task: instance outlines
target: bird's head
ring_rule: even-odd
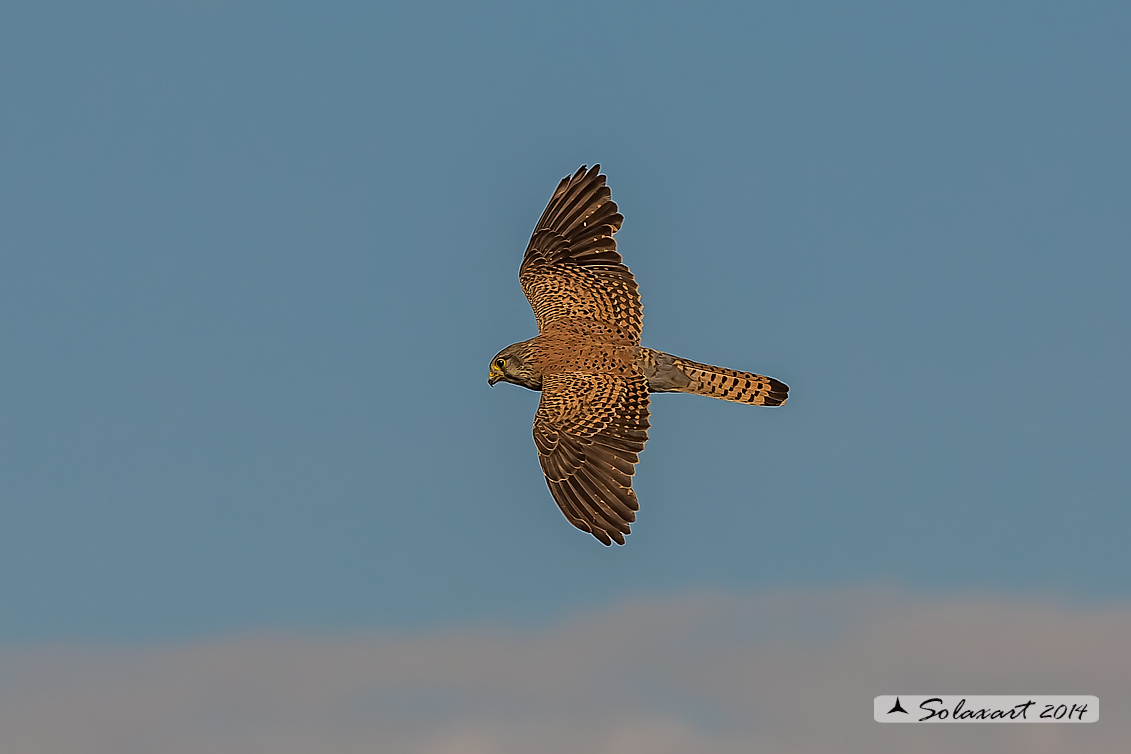
[[[500,381],[510,382],[534,390],[541,390],[542,384],[541,375],[533,367],[528,358],[528,349],[529,341],[513,344],[498,353],[492,360],[490,365],[488,382],[491,386]]]

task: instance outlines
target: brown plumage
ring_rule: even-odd
[[[488,383],[506,381],[542,392],[532,432],[550,492],[569,522],[607,544],[624,544],[639,505],[631,483],[639,453],[647,440],[649,393],[686,392],[752,405],[782,406],[789,388],[775,378],[706,365],[640,346],[642,308],[635,280],[617,252],[613,236],[623,221],[598,165],[587,170],[585,166],[560,182],[534,231],[520,267],[519,280],[536,316],[539,332],[535,338],[506,347],[492,361]]]

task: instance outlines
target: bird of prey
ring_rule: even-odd
[[[534,312],[539,332],[537,337],[505,347],[491,360],[488,384],[504,381],[542,392],[533,423],[533,437],[550,492],[568,521],[605,544],[624,544],[639,505],[630,483],[649,429],[649,395],[654,392],[685,392],[753,405],[778,406],[786,403],[788,387],[775,378],[702,364],[641,346],[642,307],[634,277],[616,250],[614,235],[623,222],[598,164],[562,179],[535,227],[518,272],[521,286]]]

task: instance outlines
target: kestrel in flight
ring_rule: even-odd
[[[535,313],[539,334],[534,338],[508,346],[491,359],[489,385],[504,380],[542,393],[534,419],[533,435],[549,490],[568,521],[606,544],[624,544],[639,505],[631,483],[638,457],[647,439],[650,392],[685,392],[753,405],[779,406],[786,402],[789,387],[775,378],[702,364],[641,346],[642,307],[634,277],[616,250],[614,235],[623,222],[598,164],[587,170],[585,166],[560,182],[534,230],[519,271],[520,284]]]

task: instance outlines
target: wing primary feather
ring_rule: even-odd
[[[631,462],[615,453],[607,450],[600,446],[591,445],[584,450],[585,458],[590,461],[598,461],[617,470],[623,474],[630,477],[634,474],[635,470],[634,462]]]
[[[635,522],[635,512],[639,508],[629,488],[616,491],[609,490],[609,486],[601,477],[587,469],[579,472],[577,476],[580,484],[591,497],[604,499],[620,518],[627,522]]]
[[[577,513],[579,518],[588,525],[588,531],[595,536],[606,545],[612,544],[609,540],[609,525],[590,506],[586,505],[584,500],[578,498],[577,494],[568,482],[564,482],[552,490],[557,500],[560,494],[559,503],[563,500]],[[615,531],[616,527],[610,527]]]
[[[611,535],[614,531],[627,531],[628,527],[603,499],[586,495],[578,483],[578,479],[576,475],[563,483],[562,488],[568,492],[572,499],[580,508],[583,512],[588,514],[587,519]]]
[[[590,526],[582,511],[571,498],[562,492],[562,484],[556,482],[547,484],[555,501],[562,512],[570,523],[576,527],[586,531],[591,532]]]

